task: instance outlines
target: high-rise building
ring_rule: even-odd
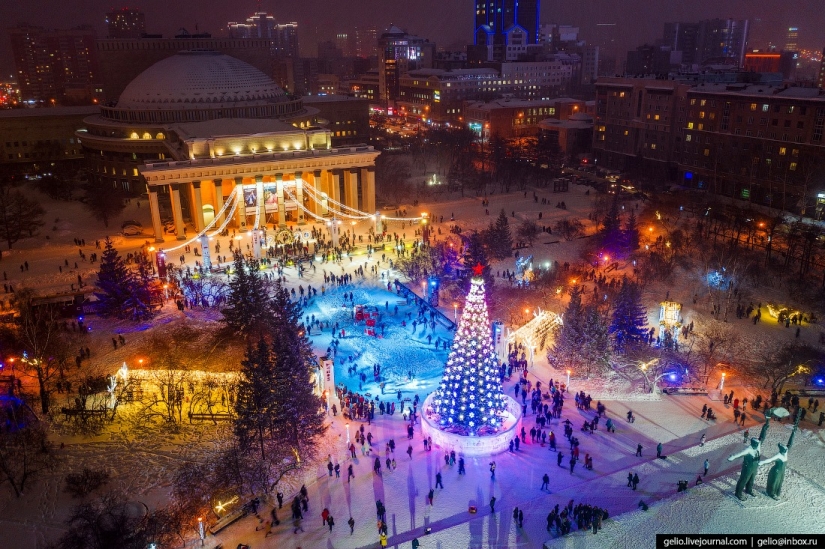
[[[825,48],[823,48],[818,77],[818,87],[825,90]]]
[[[798,51],[798,27],[789,27],[786,34],[785,51]]]
[[[356,32],[340,32],[336,33],[335,42],[336,47],[341,51],[343,57],[356,57]]]
[[[717,19],[699,21],[698,23],[665,23],[662,44],[682,53],[682,62],[686,65],[700,65],[708,62],[721,64],[734,62],[738,66],[743,67],[748,38],[749,20]]]
[[[249,17],[243,23],[235,22],[228,22],[229,37],[236,38],[265,38],[274,40],[274,54],[278,57],[290,57],[297,58],[299,54],[297,31],[297,22],[283,23],[277,23],[272,15],[262,12],[256,12],[253,16]]]
[[[398,100],[399,94],[400,77],[412,70],[426,68],[432,68],[435,55],[435,43],[419,37],[408,34],[396,26],[392,26],[382,34],[378,42],[379,72],[380,99],[384,102]]]
[[[540,8],[540,0],[476,0],[476,8],[474,30],[474,46],[486,46],[488,51],[488,60],[504,60],[507,45],[518,45],[537,44],[539,40],[540,28],[539,20]]]
[[[38,101],[56,104],[90,104],[95,96],[94,84],[98,75],[98,67],[95,46],[95,32],[89,25],[67,30],[50,30],[27,25],[20,25],[9,30],[22,101]]]
[[[363,58],[377,57],[377,49],[378,39],[376,27],[367,27],[365,28],[356,28],[355,33],[355,56]]]
[[[106,22],[108,30],[108,37],[116,39],[123,38],[139,38],[146,33],[145,19],[145,15],[141,10],[132,8],[123,8],[119,10],[113,9],[106,14]]]

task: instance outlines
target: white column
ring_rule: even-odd
[[[170,191],[174,221],[176,232],[176,236],[178,240],[185,240],[184,225],[180,200],[180,184],[172,184],[170,187]]]
[[[163,228],[160,216],[158,197],[158,193],[150,187],[149,194],[149,200],[152,223],[156,242],[164,242],[163,233]]]
[[[306,225],[306,214],[302,208],[304,207],[303,188],[302,172],[298,171],[294,173],[295,179],[295,194],[298,205],[297,215],[298,225]]]
[[[330,231],[331,241],[333,248],[337,248],[339,244],[339,234],[340,228],[339,224],[340,222],[335,216],[329,221],[330,225]]]
[[[276,176],[276,192],[278,207],[278,213],[279,217],[278,222],[278,226],[282,228],[286,227],[286,214],[284,198],[285,195],[283,187],[283,174],[278,173]]]
[[[224,203],[222,185],[222,179],[214,179],[213,181],[215,192],[215,200],[214,207],[215,209],[216,223],[215,227],[219,227],[222,225],[224,218],[224,214],[219,214],[223,207]]]
[[[203,204],[201,190],[201,181],[194,181],[190,183],[189,187],[191,198],[193,223],[194,223],[196,232],[199,233],[204,229],[205,225],[203,215]]]
[[[361,167],[361,182],[361,194],[363,210],[367,212],[375,211],[375,167],[373,166]]]
[[[357,169],[346,169],[344,172],[344,197],[343,204],[352,208],[358,209],[359,205],[358,202],[357,187],[358,183],[357,176]]]
[[[264,199],[263,180],[263,175],[255,175],[256,187],[256,194],[257,208],[258,212],[257,217],[259,217],[259,228],[265,226],[266,220],[266,215]]]
[[[236,177],[235,180],[236,195],[239,202],[235,212],[236,222],[238,229],[244,229],[246,220],[246,209],[243,188],[243,177]]]
[[[205,233],[201,235],[200,240],[202,256],[202,263],[204,271],[208,274],[211,270],[211,260],[209,238]]]
[[[337,169],[335,170],[330,170],[328,173],[328,189],[327,193],[330,199],[341,202],[340,197],[340,183],[342,175],[342,171]]]

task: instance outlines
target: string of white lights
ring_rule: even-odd
[[[333,200],[328,198],[327,201],[326,209],[342,217],[361,220],[372,218],[375,216],[365,213],[350,207],[345,207],[347,208],[361,214],[362,215],[353,215],[340,210],[329,205],[329,203],[340,204]],[[321,204],[321,202],[317,196],[311,191],[308,196],[317,204]]]
[[[230,193],[227,198],[227,200],[221,210],[215,216],[205,228],[188,241],[185,241],[177,246],[163,250],[165,252],[171,252],[183,248],[199,239],[204,234],[213,227],[217,220],[225,211],[230,204],[237,201],[238,188],[236,186]]]
[[[346,205],[327,196],[326,200],[330,203],[336,204],[342,209],[350,210],[361,215],[359,216],[354,216],[350,214],[346,214],[337,209],[327,206],[328,209],[345,217],[349,217],[355,219],[359,219],[374,218],[374,214],[367,213]],[[381,216],[384,221],[417,221],[423,219],[423,216],[413,217],[397,217]],[[318,191],[310,186],[305,186],[304,189],[315,202],[319,204],[321,199],[317,196]]]
[[[286,189],[283,189],[289,197],[294,200],[300,209],[311,216],[320,221],[325,223],[328,220],[323,217],[316,214],[305,207],[304,207],[290,191]]]
[[[244,201],[238,199],[234,199],[231,210],[226,214],[223,224],[214,232],[208,235],[209,237],[213,237],[220,234],[226,227],[231,221],[234,217],[236,211],[239,204],[240,204]]]

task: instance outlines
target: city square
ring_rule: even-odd
[[[0,529],[6,546],[23,549],[210,547],[214,549],[319,548],[648,547],[693,536],[821,540],[825,406],[825,247],[822,126],[825,95],[800,54],[794,86],[777,69],[797,34],[775,59],[748,46],[748,20],[702,20],[694,30],[726,24],[728,61],[682,42],[689,24],[665,23],[680,49],[631,50],[621,73],[594,64],[585,83],[589,47],[570,26],[539,24],[539,2],[514,1],[524,9],[504,32],[479,2],[474,36],[463,61],[396,25],[337,42],[357,59],[378,59],[380,69],[349,77],[347,94],[319,76],[312,90],[298,88],[297,23],[278,23],[261,9],[245,23],[229,23],[227,37],[147,35],[141,11],[125,8],[107,13],[110,37],[91,42],[109,72],[83,101],[69,85],[56,105],[36,98],[34,80],[17,83],[20,102],[0,111],[0,132],[10,136],[65,132],[63,160],[51,160],[49,147],[7,144],[0,155],[0,224],[4,292],[0,300]],[[14,49],[18,38],[47,32],[22,25],[10,30]],[[763,134],[773,126],[796,135],[776,139]],[[269,72],[268,55],[291,68]]]

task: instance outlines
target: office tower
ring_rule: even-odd
[[[716,63],[728,63],[733,62],[740,67],[744,65],[744,59],[748,38],[749,20],[717,19],[711,19],[693,23],[687,23],[681,22],[665,24],[662,43],[673,50],[682,52],[682,62],[686,65],[700,65],[707,62]]]
[[[474,46],[487,46],[489,60],[503,60],[507,45],[520,45],[535,44],[539,42],[540,27],[539,22],[540,0],[476,0],[476,7],[474,31]]]
[[[392,26],[382,34],[378,42],[380,99],[384,101],[395,101],[399,95],[400,77],[411,70],[426,68],[432,68],[435,54],[435,44],[425,39],[408,34],[396,26]]]
[[[21,96],[24,101],[40,101],[55,104],[90,104],[94,95],[94,82],[98,75],[95,45],[95,32],[89,25],[67,30],[50,30],[27,25],[20,25],[9,30]]]
[[[818,87],[825,90],[825,48],[823,48],[818,77]]]
[[[785,46],[784,51],[798,51],[798,27],[789,27],[787,30],[786,37]]]
[[[283,23],[277,23],[272,15],[262,12],[256,12],[253,16],[249,17],[243,23],[233,22],[228,22],[228,30],[231,38],[265,38],[274,40],[274,49],[273,54],[277,57],[290,57],[297,58],[299,54],[297,31],[297,22]]]
[[[363,58],[368,58],[377,56],[377,51],[378,37],[376,27],[367,27],[365,28],[356,28],[355,33],[355,56]]]
[[[106,20],[108,31],[108,37],[116,39],[123,38],[139,38],[146,32],[145,21],[145,15],[141,10],[132,8],[123,8],[119,10],[114,9],[106,14]]]

